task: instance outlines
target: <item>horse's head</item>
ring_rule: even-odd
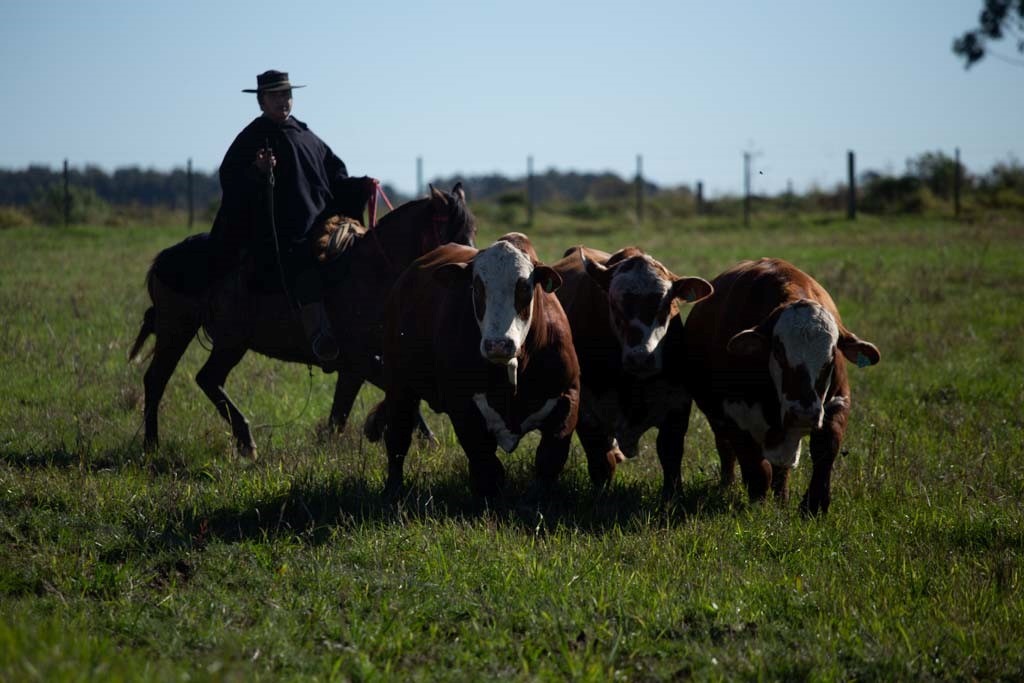
[[[394,278],[415,259],[441,245],[450,242],[474,247],[477,227],[475,218],[467,206],[461,183],[457,183],[449,193],[431,187],[429,196],[404,203],[382,217],[375,227],[367,231],[356,246],[359,254],[351,258],[362,264],[367,270],[380,273],[386,273],[386,277]]]
[[[425,253],[445,243],[455,243],[475,247],[475,239],[477,227],[475,218],[466,205],[464,192],[461,183],[457,183],[449,194],[430,185],[430,195],[425,201],[429,202],[431,228],[421,233],[421,253]]]

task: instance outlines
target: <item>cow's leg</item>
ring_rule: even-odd
[[[735,468],[737,460],[736,454],[731,443],[724,435],[721,430],[714,430],[716,447],[720,460],[720,486],[723,490],[729,487],[735,482]]]
[[[550,488],[555,482],[563,470],[569,455],[571,443],[571,433],[563,438],[553,434],[543,433],[535,455],[535,478],[542,488]]]
[[[604,488],[612,479],[617,465],[625,460],[625,457],[616,445],[613,437],[593,418],[585,415],[581,409],[576,428],[577,435],[586,455],[589,475],[593,486],[598,489]]]
[[[339,382],[336,388],[334,403],[332,407],[332,423],[338,425],[336,428],[339,433],[343,431],[348,416],[362,383],[368,381],[379,388],[383,389],[382,366],[378,363],[374,363],[369,366],[369,371],[359,380],[360,384],[353,389],[349,397],[347,387],[345,393],[339,400],[339,395],[342,391],[342,377],[339,375]],[[418,407],[416,415],[416,430],[420,437],[430,443],[437,444],[438,440],[423,416],[422,411]],[[335,414],[345,416],[339,421],[335,419]]]
[[[370,417],[379,422],[381,412],[385,415],[386,429],[382,426],[388,461],[388,472],[384,492],[385,498],[394,499],[401,493],[404,485],[404,461],[409,449],[416,418],[419,399],[415,395],[390,392],[384,401],[376,407]]]
[[[224,390],[224,384],[230,371],[239,363],[246,352],[244,347],[221,348],[215,347],[207,361],[196,375],[196,382],[215,406],[219,413],[231,426],[238,450],[244,456],[255,459],[257,454],[249,423]]]
[[[158,409],[167,384],[180,359],[193,337],[195,328],[183,328],[173,330],[167,329],[158,330],[153,355],[144,377],[144,422],[145,426],[144,447],[145,452],[153,452],[159,444],[158,423]]]
[[[830,490],[833,465],[840,449],[845,432],[849,408],[844,405],[826,412],[822,428],[811,433],[810,440],[810,450],[813,469],[809,486],[801,502],[800,509],[805,514],[814,515],[827,513],[831,498]]]
[[[687,403],[678,410],[670,412],[658,427],[658,434],[656,442],[656,448],[663,471],[662,499],[667,502],[682,490],[681,465],[684,451],[685,437],[687,432],[691,407],[692,403]]]
[[[471,487],[475,495],[486,498],[496,498],[504,486],[506,477],[504,467],[496,455],[497,444],[495,436],[487,429],[486,424],[475,405],[469,404],[461,409],[452,410],[449,414],[455,433],[468,459]]]
[[[729,429],[721,435],[726,440],[739,463],[742,476],[751,502],[761,501],[765,499],[772,482],[772,466],[763,456],[762,449],[747,432],[736,429]]]
[[[777,501],[781,503],[788,501],[789,497],[789,492],[788,487],[791,470],[791,468],[779,466],[772,464],[772,473],[771,484],[773,493]]]

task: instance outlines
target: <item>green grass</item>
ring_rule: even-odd
[[[551,500],[540,513],[516,505],[530,481],[533,436],[503,460],[511,472],[508,499],[489,509],[470,496],[464,458],[444,416],[428,415],[442,443],[416,446],[407,465],[408,496],[397,506],[380,499],[386,461],[379,447],[362,441],[357,427],[380,393],[368,387],[359,398],[349,433],[335,438],[324,431],[334,377],[252,355],[229,378],[228,390],[254,422],[261,458],[253,464],[233,455],[230,433],[192,381],[206,353],[194,342],[168,387],[161,410],[162,449],[147,457],[141,450],[142,366],[124,360],[147,304],[142,278],[154,253],[184,236],[182,229],[10,229],[0,236],[0,680],[552,680],[848,680],[1021,680],[1024,672],[1024,219],[995,216],[964,222],[926,218],[846,221],[768,216],[746,230],[714,218],[655,219],[639,227],[627,215],[586,222],[542,212],[528,232],[545,262],[577,242],[609,250],[637,243],[679,273],[712,277],[738,259],[771,255],[790,259],[829,287],[849,328],[883,350],[879,367],[851,371],[854,406],[843,457],[836,465],[831,513],[825,519],[804,520],[792,504],[748,506],[740,488],[717,490],[718,463],[708,425],[695,410],[684,460],[684,492],[672,507],[659,505],[661,476],[650,433],[604,495],[591,492],[578,445]],[[481,244],[520,226],[482,220]],[[810,475],[805,462],[790,482],[798,498]]]

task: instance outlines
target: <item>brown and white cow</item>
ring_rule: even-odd
[[[664,349],[683,333],[678,301],[697,301],[711,294],[711,284],[698,277],[678,277],[649,255],[633,246],[611,254],[578,245],[567,250],[563,259],[552,266],[564,280],[557,294],[568,317],[581,369],[581,402],[577,433],[585,451],[592,482],[600,487],[610,480],[619,461],[637,454],[639,438],[651,428],[658,427],[657,449],[664,476],[663,494],[668,497],[681,486],[680,465],[691,401],[680,381],[671,381],[664,368],[678,360],[674,354],[666,354]]]
[[[741,262],[713,279],[714,295],[695,305],[686,322],[684,335],[686,384],[712,427],[721,462],[723,486],[732,484],[737,459],[751,500],[764,499],[770,486],[781,500],[787,499],[789,471],[798,464],[803,437],[809,436],[813,469],[810,483],[800,508],[810,514],[825,513],[829,507],[831,471],[844,436],[851,405],[847,370],[839,355],[862,367],[880,362],[880,351],[845,328],[830,294],[811,277],[786,261],[766,258]]]
[[[385,400],[368,422],[368,435],[380,431],[379,420],[384,410],[384,434],[389,463],[386,493],[393,495],[401,489],[404,458],[408,450],[420,399],[426,400],[433,410],[448,414],[457,437],[468,458],[472,485],[477,495],[494,496],[504,483],[504,469],[496,455],[496,447],[513,452],[523,435],[535,429],[542,433],[535,457],[536,477],[541,484],[551,483],[564,468],[577,419],[579,396],[579,367],[565,313],[552,292],[562,283],[556,271],[540,262],[526,235],[511,232],[484,250],[447,244],[421,257],[406,270],[392,290],[385,311],[384,372]]]

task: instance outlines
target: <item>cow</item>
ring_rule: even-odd
[[[444,245],[412,262],[391,291],[384,311],[384,400],[372,412],[365,427],[368,438],[377,439],[383,433],[389,465],[384,495],[394,498],[403,487],[403,462],[408,450],[419,401],[425,399],[433,410],[447,414],[468,460],[472,489],[477,496],[495,497],[503,487],[506,472],[495,454],[497,446],[512,453],[525,433],[538,429],[542,435],[534,458],[538,488],[550,486],[560,473],[568,457],[579,404],[579,368],[566,315],[554,294],[562,280],[552,268],[540,263],[527,236],[511,232],[483,250],[457,245]]]
[[[803,437],[810,436],[811,480],[799,507],[805,514],[826,514],[831,501],[830,484],[833,465],[844,437],[851,406],[847,369],[840,356],[862,367],[880,362],[878,347],[857,337],[844,326],[830,294],[809,275],[781,259],[764,258],[737,264],[713,280],[714,294],[694,306],[684,326],[684,382],[712,428],[721,463],[721,484],[731,485],[737,460],[751,501],[764,500],[770,487],[781,502],[787,500],[789,472],[798,464]]]
[[[692,402],[680,381],[670,381],[664,367],[678,361],[676,354],[665,354],[665,347],[683,334],[679,312],[679,300],[695,302],[711,294],[711,284],[699,277],[679,277],[637,247],[628,247],[612,254],[581,246],[568,248],[561,260],[552,265],[564,282],[556,293],[568,317],[581,370],[581,403],[576,431],[585,452],[592,484],[600,488],[612,479],[617,464],[637,454],[639,438],[651,428],[658,427],[656,447],[663,471],[663,498],[668,499],[682,487],[680,471],[684,436]]]

